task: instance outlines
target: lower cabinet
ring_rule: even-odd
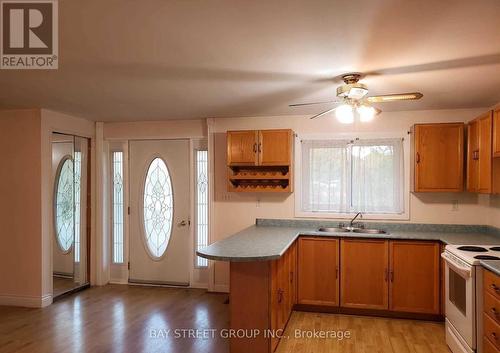
[[[493,273],[487,270],[484,270],[483,275],[483,343],[483,353],[500,353],[500,277]]]
[[[335,238],[321,237],[300,237],[298,241],[298,303],[302,304],[328,306],[339,306],[339,240]]]
[[[388,241],[384,240],[352,239],[342,239],[340,256],[341,260],[341,266],[340,303],[341,307],[367,309],[377,309],[388,310],[388,266],[389,260]]]
[[[278,333],[284,330],[296,302],[296,270],[297,246],[295,242],[281,258],[272,262],[271,267],[271,330]],[[277,334],[275,337],[271,337],[271,348],[274,352],[279,342],[279,338]]]
[[[436,314],[440,314],[440,245],[436,242],[404,241],[389,241],[390,246],[389,250],[390,254],[389,309],[393,311],[415,313]]]

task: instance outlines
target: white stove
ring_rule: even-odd
[[[480,338],[482,334],[482,271],[481,260],[500,260],[500,246],[486,245],[447,245],[445,251],[441,255],[446,263],[445,270],[446,342],[453,353],[482,353],[482,347]]]
[[[445,250],[470,265],[478,265],[481,260],[500,260],[500,246],[486,245],[447,245]]]

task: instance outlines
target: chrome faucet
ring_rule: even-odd
[[[354,222],[359,216],[362,220],[362,216],[363,217],[361,212],[359,212],[351,219],[350,223],[350,227],[353,228]]]

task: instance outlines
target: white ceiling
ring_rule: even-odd
[[[284,115],[320,112],[324,107],[288,108],[289,103],[327,100],[334,97],[339,75],[351,71],[370,73],[364,80],[373,95],[421,90],[425,97],[417,102],[390,103],[380,106],[385,111],[487,107],[500,101],[500,0],[353,0],[349,1],[237,0],[105,0],[59,0],[60,41],[60,70],[0,71],[0,108],[42,107],[102,121],[175,119],[184,118]]]

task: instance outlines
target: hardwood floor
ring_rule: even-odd
[[[210,294],[202,290],[116,285],[92,288],[63,299],[44,309],[0,307],[0,353],[34,353],[99,352],[134,353],[229,353],[229,341],[220,337],[219,331],[211,338],[175,338],[172,330],[166,338],[164,330],[187,329],[221,329],[229,327],[229,306],[224,303],[228,296],[224,294]],[[283,339],[278,348],[277,353],[320,353],[324,352],[361,353],[406,353],[449,353],[444,340],[444,324],[419,321],[297,312],[293,312],[285,334],[290,339]],[[293,338],[296,329],[310,332],[314,330],[347,330],[353,336],[342,340],[314,338]]]
[[[55,276],[53,276],[53,296],[57,296],[75,288],[78,287],[78,284],[74,282],[74,278],[66,278]]]
[[[192,353],[207,352],[228,353],[228,343],[218,336],[214,339],[174,338],[173,333],[166,337],[161,337],[160,330],[191,328],[207,329],[228,327],[228,305],[224,303],[227,298],[226,294],[209,294],[202,290],[114,285],[89,289],[63,299],[44,309],[35,309],[0,307],[0,353],[24,353],[111,352],[123,353],[134,352],[160,353],[173,352]]]
[[[276,353],[334,353],[338,352],[347,353],[450,353],[445,342],[445,332],[443,323],[396,319],[329,314],[323,314],[299,312],[294,312],[284,334],[289,339],[283,339],[278,347]],[[306,338],[314,331],[335,331],[339,337],[338,332],[350,332],[350,338],[337,339],[333,338]],[[296,330],[300,332],[301,338],[296,338]]]

